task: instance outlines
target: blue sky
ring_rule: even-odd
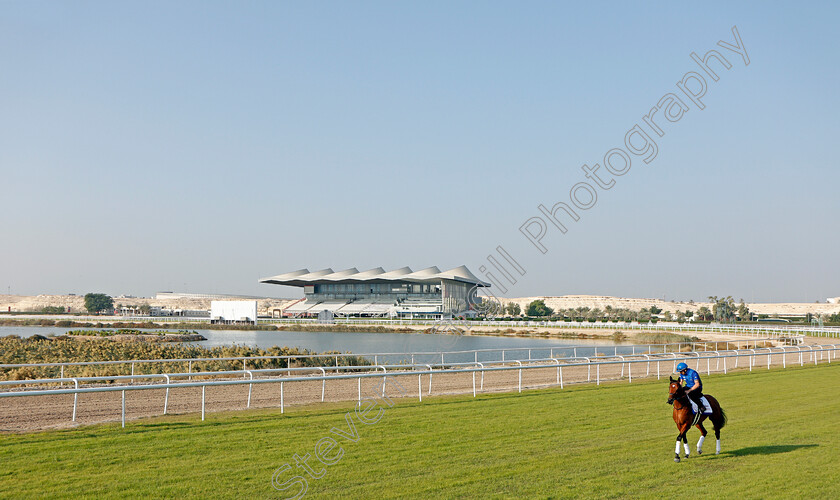
[[[840,175],[833,146],[839,133],[837,3],[686,3],[426,2],[4,2],[0,4],[0,165],[3,198],[0,291],[25,294],[102,291],[146,296],[160,290],[293,296],[296,290],[257,283],[260,278],[300,268],[468,266],[476,273],[500,244],[527,270],[506,296],[596,294],[687,299],[728,294],[751,301],[812,301],[840,295],[840,267],[837,262]],[[659,155],[649,164],[638,161],[562,234],[549,226],[542,255],[518,229],[538,208],[569,200],[569,188],[586,179],[579,167],[601,163],[607,150],[623,146],[624,136],[689,71],[700,71],[689,55],[717,49],[733,64],[705,91],[703,111],[693,107],[655,139]],[[737,26],[751,64],[715,43],[733,42],[732,25]]]

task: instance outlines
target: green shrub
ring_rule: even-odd
[[[254,356],[303,356],[315,354],[308,350],[276,346],[266,349],[246,347],[237,345],[209,348],[188,344],[148,342],[106,342],[99,340],[74,339],[65,341],[55,340],[38,340],[22,339],[16,336],[0,337],[0,364],[76,362],[155,359],[249,357]],[[69,366],[65,368],[65,377],[124,375],[131,373],[131,363],[124,364],[83,366]],[[0,380],[12,380],[59,377],[60,367],[27,367],[23,368],[0,368]],[[168,362],[151,364],[135,363],[135,373],[140,374],[180,371],[187,372],[188,362]],[[210,360],[192,363],[194,371],[242,370],[242,361],[229,360]],[[288,368],[286,359],[259,359],[247,361],[249,369],[272,368]],[[323,354],[338,355],[339,365],[370,365],[364,358],[336,351],[328,351]],[[336,357],[310,358],[292,362],[293,366],[335,366]]]

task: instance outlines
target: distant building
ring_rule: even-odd
[[[216,294],[188,293],[165,291],[157,292],[155,298],[158,300],[189,299],[217,299],[221,300],[232,299],[264,299],[265,297]]]
[[[354,268],[336,272],[329,268],[314,272],[304,269],[263,279],[259,282],[299,287],[303,290],[306,299],[292,303],[278,314],[285,317],[316,317],[325,310],[337,317],[390,317],[413,318],[438,318],[468,310],[470,301],[469,297],[479,287],[490,287],[489,283],[479,280],[464,265],[442,272],[436,267],[431,267],[415,272],[406,267],[387,272],[381,267],[362,272]]]
[[[257,324],[257,300],[251,300],[249,301],[212,301],[210,315],[211,323],[232,324]]]
[[[840,304],[840,297],[835,297],[833,298],[828,298],[826,299],[827,303],[832,304]]]
[[[181,317],[206,318],[210,316],[210,312],[206,310],[171,309],[159,306],[150,306],[148,316],[159,317]],[[126,305],[119,308],[116,313],[122,316],[147,316],[142,310],[140,305]]]

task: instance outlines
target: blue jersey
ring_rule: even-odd
[[[680,374],[680,378],[683,382],[686,389],[688,389],[694,386],[695,382],[699,382],[700,384],[699,389],[702,393],[702,382],[698,373],[698,372],[690,368],[689,367],[686,371],[685,375]]]

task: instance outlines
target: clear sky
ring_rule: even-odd
[[[411,2],[84,2],[7,1],[0,3],[0,225],[0,291],[24,294],[100,292],[149,296],[160,290],[294,296],[296,289],[258,284],[257,279],[301,268],[452,267],[465,264],[476,273],[501,244],[526,271],[506,296],[591,294],[697,300],[713,294],[758,301],[812,301],[840,295],[838,170],[840,15],[838,2]],[[628,149],[624,134],[638,124],[658,147],[650,164],[633,153],[630,171],[618,177],[605,172],[603,155],[614,148]],[[571,205],[570,188],[586,180],[580,166],[598,164],[609,189],[595,188],[597,203],[587,210]],[[689,108],[676,123],[655,115],[664,135],[660,138],[642,119],[668,92],[679,96]],[[561,202],[574,207],[580,220],[562,219],[569,232],[562,234],[536,207]],[[707,83],[701,111],[676,85],[692,70]],[[519,229],[530,217],[541,217],[546,224],[543,255]],[[715,82],[689,56],[715,49],[732,64],[728,70],[712,60]],[[732,27],[736,25],[750,62],[716,42],[735,44]]]

